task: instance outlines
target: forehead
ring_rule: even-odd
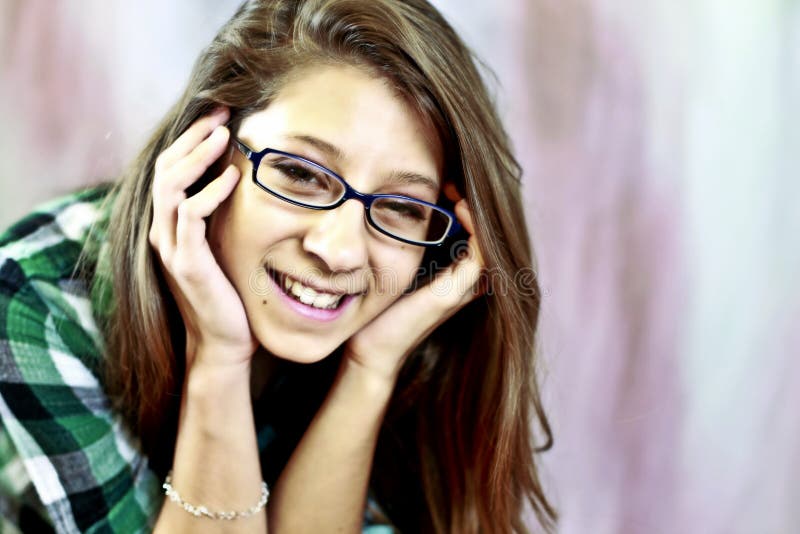
[[[285,144],[293,139],[310,138],[318,139],[335,148],[341,163],[347,167],[355,161],[374,166],[379,163],[388,169],[431,175],[439,184],[442,170],[441,149],[436,135],[386,82],[359,68],[341,65],[319,65],[303,69],[293,74],[278,92],[266,108],[251,115],[243,121],[239,130],[239,136],[257,150],[268,147],[290,149]]]

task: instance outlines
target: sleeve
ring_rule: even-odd
[[[19,502],[18,487],[26,476],[55,530],[61,532],[146,532],[154,520],[161,502],[158,482],[139,451],[137,443],[114,413],[100,383],[91,369],[102,352],[86,286],[71,279],[78,242],[58,238],[59,234],[47,228],[59,223],[57,215],[31,231],[38,239],[0,247],[0,417],[7,447],[0,451],[13,483],[5,494],[9,509]],[[13,524],[15,511],[10,510],[6,521]]]
[[[0,423],[0,532],[11,534],[21,532],[31,532],[44,533],[53,532],[53,527],[49,520],[47,513],[38,497],[22,462],[4,426]]]
[[[365,525],[362,530],[362,534],[394,534],[397,532],[393,527],[386,525]]]
[[[399,532],[393,525],[380,506],[370,490],[368,496],[364,514],[364,519],[362,527],[362,534],[394,534]]]

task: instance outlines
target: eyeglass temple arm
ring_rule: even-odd
[[[450,228],[447,233],[447,237],[453,237],[463,230],[462,226],[457,219],[454,213],[452,215],[452,223]]]
[[[237,138],[233,138],[232,140],[237,149],[245,155],[249,160],[254,152],[252,149],[251,149]]]

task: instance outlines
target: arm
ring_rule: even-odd
[[[19,532],[40,531],[48,529],[52,530],[53,526],[37,495],[23,462],[11,439],[0,416],[0,515],[0,532]]]
[[[470,254],[438,274],[438,285],[431,284],[399,299],[348,341],[338,375],[325,401],[298,445],[274,489],[269,508],[269,526],[272,533],[351,532],[360,531],[370,472],[379,430],[399,372],[405,357],[432,331],[482,292],[479,280],[483,262],[474,234],[469,240]],[[466,229],[473,234],[471,215],[465,201],[459,200],[455,212]],[[442,291],[436,287],[452,287],[451,291]],[[448,196],[455,194],[454,189],[449,189]]]
[[[74,236],[92,220],[56,217],[66,207],[91,215],[101,198],[83,196],[53,208],[52,214],[37,214],[0,237],[0,385],[0,503],[5,527],[13,524],[26,532],[43,531],[47,520],[59,532],[95,531],[148,532],[159,506],[157,481],[111,408],[95,375],[85,363],[102,359],[91,333],[98,330],[88,311],[90,303],[80,284],[60,284],[71,277],[79,245],[67,241],[65,233]],[[243,510],[258,501],[261,480],[249,394],[249,330],[243,329],[241,348],[230,342],[211,351],[207,336],[186,356],[192,364],[185,386],[174,474],[174,484],[187,501],[221,510]],[[266,531],[266,513],[243,521],[199,521],[171,503],[165,501],[156,532]],[[234,324],[225,324],[226,332],[235,332]],[[229,306],[226,317],[233,315]]]
[[[186,330],[186,377],[184,382],[171,484],[185,502],[216,512],[246,511],[257,503],[261,495],[261,471],[250,396],[250,361],[256,347],[241,300],[215,260],[205,236],[205,220],[234,189],[239,179],[239,172],[231,166],[193,197],[186,198],[185,192],[226,149],[229,132],[222,126],[228,118],[227,110],[221,109],[195,123],[158,157],[153,185],[153,221],[149,238],[162,263],[164,275],[180,311]],[[263,509],[256,515],[231,521],[194,516],[166,498],[154,530],[158,533],[266,532],[266,513]]]
[[[299,443],[273,491],[269,508],[270,531],[279,533],[330,532],[360,532],[373,456],[381,424],[393,387],[393,382],[374,376],[369,371],[348,358],[344,358],[338,374],[326,399]]]
[[[167,282],[177,303],[187,330],[187,375],[174,464],[174,485],[185,501],[227,511],[250,507],[255,502],[260,471],[249,393],[250,360],[256,346],[241,300],[215,260],[205,236],[205,219],[231,194],[240,176],[233,165],[196,195],[187,199],[184,192],[226,149],[229,132],[222,126],[228,118],[224,109],[197,122],[158,158],[153,188],[154,219],[150,234],[151,245],[159,252]],[[436,275],[454,291],[437,292],[433,284],[401,298],[348,340],[339,374],[321,408],[304,435],[274,489],[269,511],[270,528],[278,532],[360,531],[372,459],[382,419],[403,359],[435,328],[478,294],[474,290],[483,264],[473,236],[468,243],[475,253]],[[156,525],[156,532],[189,531],[200,532],[265,530],[266,515],[230,522],[199,520],[167,501]],[[455,206],[460,221],[471,232],[472,224],[465,200]]]
[[[212,511],[245,511],[259,501],[261,493],[261,472],[250,397],[249,366],[239,368],[197,367],[187,376],[182,403],[172,476],[172,484],[186,502],[205,506]],[[230,521],[196,518],[167,499],[162,508],[154,533],[189,532],[244,532],[262,533],[266,531],[266,510],[254,516]]]

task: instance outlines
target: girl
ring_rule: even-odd
[[[1,401],[5,518],[25,529],[49,525],[59,531],[252,532],[332,532],[395,528],[404,532],[524,532],[523,510],[528,505],[546,530],[556,516],[541,487],[533,455],[552,441],[535,382],[534,336],[540,299],[520,199],[518,166],[467,49],[440,15],[423,0],[256,0],[246,2],[199,57],[188,87],[122,180],[116,186],[86,191],[42,209],[7,232],[0,240]],[[533,443],[533,422],[545,438],[538,450]]]

